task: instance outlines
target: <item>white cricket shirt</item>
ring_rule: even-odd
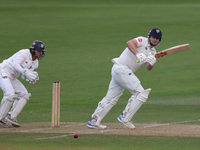
[[[127,46],[126,48],[118,58],[116,58],[112,59],[112,62],[116,64],[122,65],[126,65],[127,66],[134,72],[138,71],[136,70],[138,69],[144,64],[146,63],[136,63],[137,58],[128,48]],[[155,48],[150,48],[150,45],[148,41],[148,38],[140,36],[134,39],[137,41],[137,47],[136,47],[139,52],[139,53],[143,53],[144,54],[148,57],[148,55],[154,55],[156,52]]]
[[[0,65],[0,71],[2,75],[3,76],[7,76],[13,79],[19,77],[20,75],[23,71],[26,68],[33,71],[37,68],[39,64],[37,59],[33,61],[32,58],[32,54],[31,54],[29,49],[23,49],[17,52],[9,58],[3,61]]]

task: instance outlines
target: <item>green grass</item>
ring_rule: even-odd
[[[42,149],[99,149],[108,149],[112,150],[117,149],[122,149],[127,150],[131,149],[142,150],[140,149],[147,150],[169,150],[167,149],[174,150],[185,150],[189,149],[198,150],[200,145],[199,142],[199,138],[191,137],[176,137],[154,136],[140,136],[120,135],[122,136],[116,135],[79,135],[79,138],[77,139],[72,138],[73,136],[69,134],[42,134],[40,133],[34,134],[16,133],[15,137],[10,133],[5,134],[1,134],[0,137],[5,137],[3,138],[7,140],[2,140],[1,149],[24,149],[22,150],[31,149],[36,149],[39,147]],[[19,145],[16,148],[15,145]]]
[[[91,0],[59,0],[55,1],[51,0],[36,1],[18,0],[20,1],[9,0],[9,2],[5,1],[1,1],[0,6],[0,25],[1,29],[0,52],[0,62],[9,57],[17,51],[23,48],[28,48],[34,39],[42,40],[45,43],[47,52],[45,57],[40,61],[40,65],[38,69],[40,80],[34,85],[30,85],[24,81],[22,81],[32,96],[24,109],[17,119],[22,123],[39,122],[51,122],[51,99],[52,81],[61,81],[61,121],[66,122],[87,122],[96,107],[98,102],[105,96],[111,76],[110,73],[112,65],[111,59],[119,56],[124,49],[126,41],[140,35],[146,36],[150,29],[156,27],[160,28],[163,33],[163,38],[161,43],[156,49],[159,51],[179,44],[190,43],[191,50],[158,59],[156,66],[152,71],[147,71],[144,66],[136,74],[141,81],[144,88],[152,88],[149,98],[146,103],[133,118],[134,123],[164,123],[195,120],[199,120],[200,108],[199,56],[200,54],[199,47],[199,41],[200,23],[199,19],[200,13],[200,3],[196,0],[189,1],[183,0],[160,0],[144,1],[127,0],[123,1],[119,0],[114,1],[108,0],[95,1]],[[16,148],[16,145],[20,145],[20,149],[57,148],[65,148],[78,149],[83,147],[86,149],[117,149],[116,145],[121,149],[199,149],[199,138],[177,137],[138,136],[100,135],[83,135],[76,140],[68,137],[51,140],[44,140],[40,141],[34,140],[38,137],[49,136],[55,136],[51,134],[2,133],[0,135],[0,144],[3,149],[9,149]],[[131,94],[125,90],[123,95],[120,99],[118,103],[109,113],[102,122],[117,122],[116,118],[123,110]],[[190,123],[200,125],[200,121]],[[2,91],[0,95],[2,98]]]

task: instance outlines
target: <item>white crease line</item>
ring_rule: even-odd
[[[103,130],[99,132],[103,133],[115,131],[117,130]]]
[[[169,123],[165,123],[167,124],[156,124],[143,127],[144,128],[157,127],[158,126],[169,125]]]
[[[70,136],[72,136],[72,134],[70,135],[66,135],[56,136],[52,137],[40,138],[35,139],[35,140],[39,140],[50,139],[60,138]]]
[[[67,127],[78,126],[82,126],[87,124],[85,123],[80,123],[78,124],[74,124],[62,126],[63,127]]]
[[[160,124],[156,124],[143,127],[144,128],[154,127],[166,125],[173,124],[179,124],[184,123],[195,122],[200,121],[200,119],[197,119],[197,120],[183,121],[174,122],[170,123]]]
[[[51,137],[39,138],[33,139],[35,140],[39,140],[52,139],[66,137],[75,135],[73,134],[68,134],[66,135],[55,136]],[[95,134],[95,132],[90,132],[86,133],[81,133],[77,135],[86,135],[89,134],[87,135],[94,134]]]
[[[37,129],[31,129],[27,130],[15,131],[12,132],[29,132],[34,131],[45,130],[49,130],[54,128],[39,128]]]
[[[49,128],[41,128],[35,129],[23,130],[19,132],[28,132],[34,131],[47,130],[53,130],[53,128],[51,127]],[[86,124],[84,123],[80,123],[78,124],[74,124],[63,126],[58,127],[61,128],[76,126],[81,126]],[[16,131],[12,131],[15,132],[16,132]],[[17,131],[18,132],[20,131]]]

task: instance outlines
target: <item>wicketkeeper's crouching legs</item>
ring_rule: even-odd
[[[2,126],[7,128],[8,127],[12,126],[5,118],[7,114],[10,109],[10,108],[12,105],[14,101],[17,97],[17,96],[18,95],[14,94],[9,96],[4,96],[4,98],[2,99],[0,111],[0,125],[2,125]]]
[[[17,97],[17,96],[18,95],[14,94],[12,95],[11,95],[5,98],[5,96],[3,99],[1,104],[0,113],[0,120],[2,120],[5,116],[6,118],[6,116],[12,105],[14,101]]]
[[[147,89],[139,93],[139,92],[132,95],[128,102],[128,103],[125,108],[125,109],[122,114],[118,117],[118,120],[127,127],[131,129],[133,129],[136,127],[132,124],[131,120],[136,112],[138,111],[141,106],[145,103],[148,98],[149,92],[150,94],[151,89],[149,89],[151,88]]]

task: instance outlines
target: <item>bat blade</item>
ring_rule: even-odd
[[[157,53],[155,56],[156,58],[163,57],[163,56],[172,54],[183,51],[190,49],[190,45],[188,44],[183,44],[181,45],[180,45],[169,48]]]
[[[184,44],[176,46],[175,46],[161,51],[156,53],[154,56],[155,58],[159,58],[164,56],[172,54],[183,51],[188,50],[190,49],[190,45],[188,44]],[[141,61],[137,60],[135,61],[138,63]]]

